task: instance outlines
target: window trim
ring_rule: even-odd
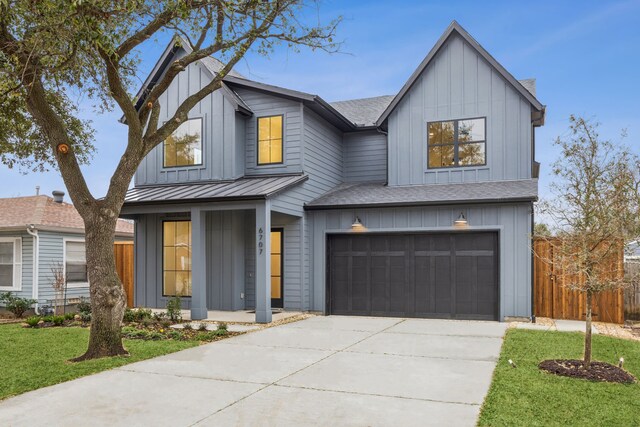
[[[190,217],[178,217],[174,218],[164,218],[160,220],[161,226],[160,232],[161,236],[160,255],[161,262],[160,263],[160,267],[161,285],[160,290],[162,298],[174,298],[174,295],[165,294],[164,283],[164,246],[165,248],[164,241],[165,241],[164,226],[165,222],[191,222],[191,227],[193,226],[192,221]],[[181,299],[187,298],[191,298],[192,295],[180,295]],[[193,247],[191,244],[191,253],[193,258]],[[193,295],[193,276],[192,278],[192,293]],[[191,268],[191,274],[193,271]],[[190,261],[193,262],[193,259]],[[192,231],[193,234],[193,227]]]
[[[13,243],[13,286],[0,286],[0,292],[14,292],[22,290],[22,280],[23,252],[22,237],[6,236],[0,238],[0,243]],[[20,261],[16,263],[16,255],[19,251],[20,257]]]
[[[179,168],[185,168],[200,167],[204,165],[205,150],[204,147],[205,146],[204,141],[205,138],[204,133],[204,120],[202,116],[196,117],[191,117],[187,119],[184,123],[193,120],[200,120],[200,141],[201,159],[200,163],[196,163],[188,165],[184,165],[168,166],[165,165],[165,140],[162,141],[162,170],[173,170]]]
[[[256,138],[255,136],[256,144],[256,167],[265,168],[281,165],[285,165],[285,113],[281,114],[273,114],[261,116],[256,117]],[[259,158],[260,143],[259,136],[259,122],[261,118],[272,118],[275,117],[282,117],[282,130],[281,128],[282,136],[282,148],[281,146],[282,154],[282,160],[279,162],[259,163]]]
[[[441,120],[427,121],[426,126],[427,137],[426,144],[426,149],[427,159],[426,164],[427,170],[445,169],[464,168],[482,167],[488,165],[487,154],[487,116],[481,116],[479,117],[471,117],[452,119],[445,119]],[[439,144],[429,145],[429,124],[442,123],[445,122],[454,122],[454,155],[455,165],[447,166],[429,167],[429,147],[449,146],[452,144]],[[458,121],[477,120],[481,119],[484,120],[484,140],[460,143],[458,140]],[[475,143],[483,143],[485,150],[484,163],[480,163],[471,165],[459,165],[459,149],[460,145],[471,144]]]
[[[79,238],[63,237],[63,273],[65,280],[65,285],[67,289],[81,288],[85,288],[90,286],[89,279],[89,275],[87,270],[87,282],[68,282],[67,277],[66,265],[67,261],[67,242],[85,243],[85,265],[86,263],[86,242],[84,238]]]

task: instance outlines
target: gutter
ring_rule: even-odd
[[[34,224],[29,224],[26,229],[27,233],[33,237],[32,254],[32,259],[33,263],[32,272],[33,277],[32,288],[32,299],[36,300],[35,308],[35,312],[38,313],[39,309],[38,299],[39,291],[38,287],[39,283],[39,238],[38,231]]]
[[[427,201],[385,202],[387,203],[373,202],[354,204],[314,205],[304,204],[304,210],[327,210],[350,209],[373,208],[400,207],[442,206],[457,205],[488,204],[504,204],[528,202],[532,203],[537,200],[537,197],[517,197],[519,198],[499,199],[501,198],[487,199],[469,199],[449,200]]]
[[[535,280],[534,275],[535,267],[534,238],[534,228],[535,224],[534,219],[535,212],[534,207],[534,202],[531,202],[531,264],[531,322],[536,323],[534,298],[535,300]]]

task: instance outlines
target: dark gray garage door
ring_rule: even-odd
[[[457,233],[421,234],[365,234],[331,235],[328,240],[328,268],[327,307],[330,314],[498,320],[498,267],[497,234],[484,232],[461,232]]]

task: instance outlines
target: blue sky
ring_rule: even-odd
[[[573,113],[595,118],[602,123],[600,135],[619,142],[622,128],[627,130],[626,143],[640,149],[640,30],[636,24],[640,12],[640,0],[614,1],[540,1],[536,2],[420,1],[348,1],[326,0],[321,3],[321,15],[326,18],[343,14],[345,20],[339,29],[338,38],[344,40],[344,53],[331,55],[321,52],[306,51],[295,53],[282,48],[269,58],[249,55],[236,69],[252,79],[317,94],[330,101],[396,93],[428,52],[451,21],[455,19],[518,79],[536,77],[539,100],[547,106],[546,125],[536,131],[537,159],[542,163],[541,195],[547,194],[550,166],[558,154],[551,144],[555,138],[566,133],[569,115]],[[96,115],[87,104],[82,114],[93,121],[96,132],[96,153],[91,165],[84,168],[89,186],[96,196],[102,196],[106,191],[113,170],[125,146],[126,128],[117,121],[119,112]],[[57,172],[23,174],[0,165],[0,197],[33,195],[37,184],[46,195],[65,186]],[[168,38],[163,36],[155,43],[145,45],[140,79],[144,79],[165,46]]]

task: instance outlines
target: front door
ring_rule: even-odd
[[[271,307],[276,308],[283,308],[283,229],[277,228],[271,229]]]

